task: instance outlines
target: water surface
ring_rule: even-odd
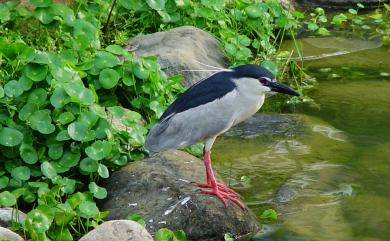
[[[339,240],[348,241],[363,240],[367,241],[390,240],[390,78],[385,74],[390,72],[390,66],[382,63],[390,62],[390,54],[387,48],[383,48],[363,49],[350,54],[321,59],[305,63],[311,74],[316,77],[319,83],[308,95],[314,99],[317,105],[306,104],[298,108],[294,114],[303,124],[303,131],[293,131],[287,135],[261,135],[261,129],[257,135],[225,136],[218,138],[213,150],[213,158],[217,172],[238,191],[242,194],[243,199],[256,214],[260,215],[264,209],[273,208],[280,214],[276,224],[266,224],[256,240]]]

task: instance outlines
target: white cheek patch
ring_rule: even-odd
[[[260,86],[260,91],[263,92],[271,92],[271,89],[269,87],[265,86]]]

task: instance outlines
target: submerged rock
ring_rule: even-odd
[[[222,51],[219,47],[218,41],[210,34],[200,29],[190,26],[183,26],[164,32],[160,32],[144,35],[139,35],[132,39],[126,47],[127,51],[132,51],[138,56],[157,56],[159,62],[162,68],[169,76],[179,74],[184,75],[184,85],[188,87],[200,80],[209,76],[214,73],[216,69],[205,65],[213,66],[219,68],[224,68],[226,60]],[[198,71],[192,72],[183,70],[212,70],[210,71]]]
[[[269,137],[288,137],[304,131],[304,125],[302,119],[297,115],[292,115],[270,114],[259,113],[245,121],[227,131],[224,135],[229,136],[237,136],[245,138],[252,138],[260,136]]]
[[[106,219],[125,219],[129,213],[138,213],[146,220],[146,229],[153,233],[164,226],[174,230],[183,230],[187,235],[188,240],[211,240],[223,240],[224,233],[231,233],[238,239],[252,236],[258,229],[258,225],[252,212],[247,209],[243,210],[229,201],[227,209],[216,197],[200,194],[200,188],[196,187],[195,181],[204,181],[205,176],[202,161],[186,153],[179,151],[167,151],[141,161],[134,162],[114,173],[104,186],[107,188],[109,195],[100,206],[102,210],[109,210],[110,212]]]
[[[152,236],[148,233],[146,229],[136,222],[128,220],[111,220],[113,221],[108,221],[98,226],[93,230],[88,233],[79,240],[82,241],[101,241],[116,240],[120,241],[124,240],[129,241],[153,241]]]

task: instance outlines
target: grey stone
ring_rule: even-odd
[[[275,137],[288,137],[304,131],[305,127],[303,120],[297,115],[270,114],[259,113],[253,116],[247,120],[232,128],[223,135],[230,136],[237,136],[245,138],[250,138],[259,137],[259,136],[272,138]]]
[[[17,241],[24,241],[24,240],[21,236],[10,230],[2,227],[0,227],[0,240],[4,240]]]
[[[224,233],[230,233],[241,240],[254,234],[258,227],[254,214],[248,209],[243,210],[229,201],[227,209],[216,197],[200,194],[200,188],[196,187],[195,181],[204,181],[205,173],[202,161],[184,152],[172,150],[155,155],[144,160],[131,163],[113,174],[104,184],[108,192],[108,197],[100,205],[101,210],[109,210],[110,212],[106,219],[125,219],[129,213],[139,213],[147,223],[146,228],[152,233],[163,227],[167,227],[173,230],[182,230],[186,232],[188,240],[223,240]]]
[[[79,241],[106,241],[110,240],[121,241],[153,241],[152,236],[148,233],[146,229],[136,222],[128,220],[114,220],[108,221],[103,223],[82,237]]]
[[[16,222],[21,224],[24,222],[26,215],[26,214],[21,211],[11,208],[0,208],[0,227],[9,227],[12,222]]]
[[[357,3],[361,3],[367,8],[375,8],[377,7],[379,3],[390,2],[389,0],[296,0],[296,2],[302,5],[306,6],[317,7],[334,8],[341,9],[356,8]]]
[[[200,29],[190,26],[183,26],[164,32],[159,32],[146,35],[139,35],[132,39],[126,47],[127,51],[132,51],[138,56],[157,56],[159,62],[163,69],[169,76],[181,73],[184,77],[184,85],[188,87],[200,80],[209,76],[216,71],[201,71],[191,72],[183,70],[210,70],[214,69],[201,64],[201,63],[220,68],[224,68],[226,64],[226,60],[217,40],[210,34]]]

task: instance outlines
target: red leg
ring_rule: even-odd
[[[225,200],[230,200],[235,203],[244,210],[244,205],[237,198],[239,195],[235,192],[222,184],[217,183],[216,178],[215,178],[211,164],[210,152],[208,151],[204,151],[204,162],[206,170],[207,184],[205,183],[198,183],[197,185],[201,187],[209,187],[212,189],[210,190],[202,190],[201,193],[210,195],[214,195],[218,197],[222,202],[226,207],[227,205],[227,201]]]
[[[204,147],[203,151],[206,169],[206,176],[207,183],[200,183],[198,182],[196,183],[198,187],[207,188],[212,188],[211,180],[210,175],[210,171],[207,171],[208,170],[206,164],[206,151]],[[218,183],[217,181],[217,185],[220,191],[224,192],[232,196],[239,197],[240,195],[229,187],[221,183]],[[209,162],[211,162],[210,154],[208,151],[207,156]],[[210,163],[209,168],[211,169],[211,173],[213,173],[211,165],[211,163]],[[215,180],[215,177],[214,178]]]

